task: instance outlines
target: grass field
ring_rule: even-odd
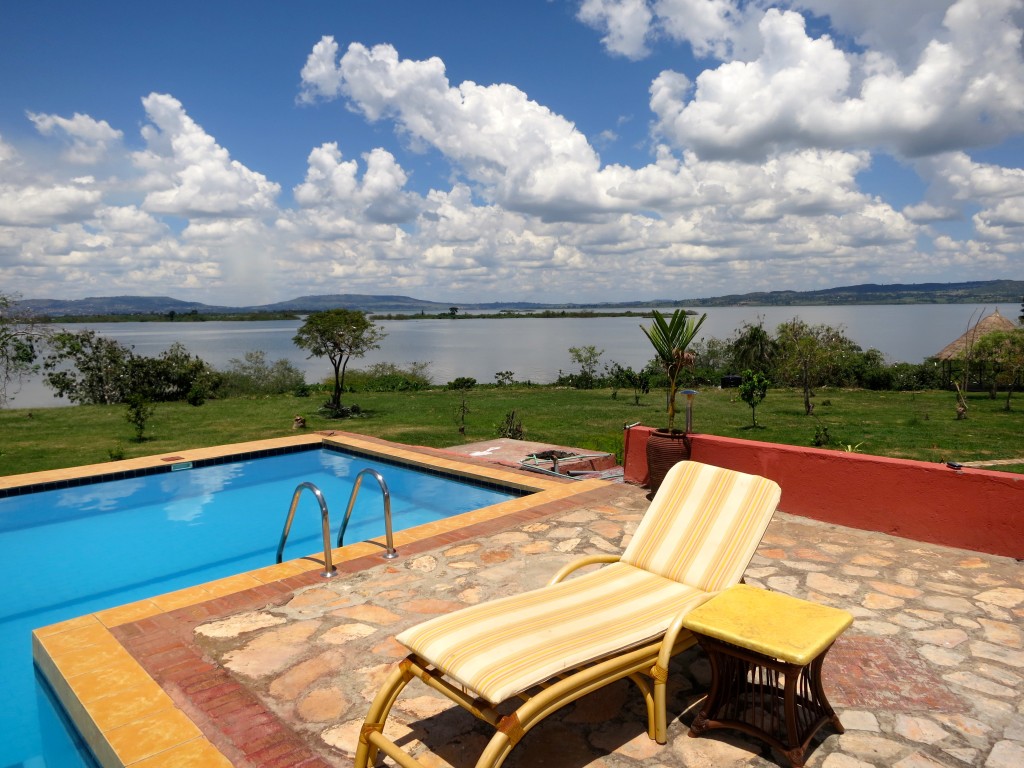
[[[147,425],[145,441],[136,442],[123,405],[0,410],[0,474],[6,475],[162,453],[184,449],[290,435],[294,416],[305,416],[309,430],[336,429],[372,435],[407,444],[445,447],[494,438],[506,414],[514,409],[524,425],[525,439],[621,455],[624,424],[636,422],[663,427],[664,396],[653,392],[634,405],[631,393],[621,390],[614,399],[610,390],[577,390],[549,387],[487,387],[469,391],[466,396],[465,436],[459,434],[457,416],[462,394],[440,389],[406,393],[350,393],[342,402],[359,405],[363,413],[350,419],[330,420],[316,415],[324,396],[316,393],[307,399],[289,396],[211,401],[197,408],[183,403],[159,404]],[[828,448],[886,456],[939,462],[1020,459],[1020,463],[991,468],[1019,472],[1024,471],[1024,401],[1007,413],[1003,397],[993,400],[983,393],[970,393],[968,419],[956,421],[954,394],[941,391],[908,393],[818,389],[814,416],[805,416],[799,391],[772,389],[758,409],[759,429],[751,427],[751,411],[734,390],[710,390],[695,397],[693,431],[739,438],[807,446],[828,434]]]

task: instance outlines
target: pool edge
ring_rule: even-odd
[[[231,761],[217,748],[121,643],[111,629],[217,599],[300,577],[313,577],[324,566],[320,558],[309,556],[42,627],[32,632],[33,660],[103,768],[161,768],[184,764],[231,766]],[[395,546],[400,549],[423,542],[440,541],[460,530],[505,520],[509,523],[532,510],[606,486],[603,480],[565,481],[472,460],[439,450],[413,447],[349,433],[332,432],[176,452],[172,457],[158,456],[131,461],[142,466],[158,466],[157,462],[198,460],[279,446],[332,444],[367,454],[387,456],[459,476],[479,478],[533,492],[532,494],[395,533]],[[333,550],[332,556],[338,568],[381,552],[381,542],[360,542]]]

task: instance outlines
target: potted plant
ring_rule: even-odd
[[[678,461],[688,459],[690,452],[690,442],[686,431],[675,429],[676,403],[680,374],[684,368],[694,366],[694,355],[686,350],[693,340],[706,317],[706,313],[697,318],[688,314],[684,310],[676,309],[668,320],[658,310],[653,311],[653,322],[650,327],[641,326],[654,348],[657,360],[667,375],[667,428],[657,430],[651,433],[646,449],[651,490],[652,495],[656,492],[668,470]]]

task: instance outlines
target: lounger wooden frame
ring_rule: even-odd
[[[511,713],[503,716],[485,700],[468,695],[461,687],[451,683],[439,672],[414,654],[408,656],[398,664],[381,688],[371,706],[361,731],[355,762],[356,768],[366,768],[375,762],[378,749],[404,768],[425,768],[422,764],[383,734],[384,725],[394,703],[407,684],[417,678],[481,720],[497,729],[476,764],[477,768],[497,768],[528,731],[551,714],[579,698],[623,678],[629,677],[640,689],[646,703],[649,737],[662,744],[666,742],[667,722],[666,687],[671,657],[695,645],[695,637],[681,626],[684,612],[677,617],[659,640],[626,652],[618,652],[604,660],[588,664],[530,691],[518,695],[524,702]],[[566,566],[551,579],[549,586],[560,582],[576,570],[591,565],[618,562],[621,556],[596,555],[579,559]]]
[[[523,736],[550,714],[589,693],[627,677],[640,689],[646,704],[649,737],[665,744],[667,728],[666,690],[671,657],[694,645],[697,639],[681,625],[686,614],[718,592],[740,581],[781,496],[778,485],[767,479],[694,462],[681,462],[672,468],[622,555],[590,555],[566,565],[542,588],[468,607],[406,629],[396,638],[412,651],[391,673],[372,703],[359,735],[354,768],[368,768],[383,753],[404,768],[427,768],[384,734],[386,720],[405,685],[417,678],[496,730],[477,762],[477,768],[498,768]],[[602,566],[568,578],[588,566]]]

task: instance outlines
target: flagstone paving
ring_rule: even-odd
[[[398,561],[368,560],[357,572],[295,588],[235,596],[230,610],[194,608],[125,625],[113,631],[221,752],[238,766],[350,766],[361,721],[381,680],[404,652],[392,638],[400,630],[437,614],[544,584],[564,563],[585,554],[622,551],[648,503],[641,488],[611,484],[584,506],[404,556]],[[806,765],[824,768],[976,766],[1003,768],[1024,767],[1024,565],[1014,560],[924,544],[810,521],[778,512],[746,574],[748,583],[852,611],[856,621],[831,650],[825,665],[826,690],[847,731],[842,736],[824,727],[811,748]],[[568,706],[529,733],[504,764],[509,767],[634,768],[771,766],[788,764],[758,741],[723,729],[694,740],[686,735],[709,684],[709,668],[702,652],[696,647],[677,657],[671,669],[668,743],[660,746],[646,737],[643,701],[632,684],[624,680]],[[491,732],[467,714],[414,681],[398,701],[389,731],[427,766],[472,766]]]

